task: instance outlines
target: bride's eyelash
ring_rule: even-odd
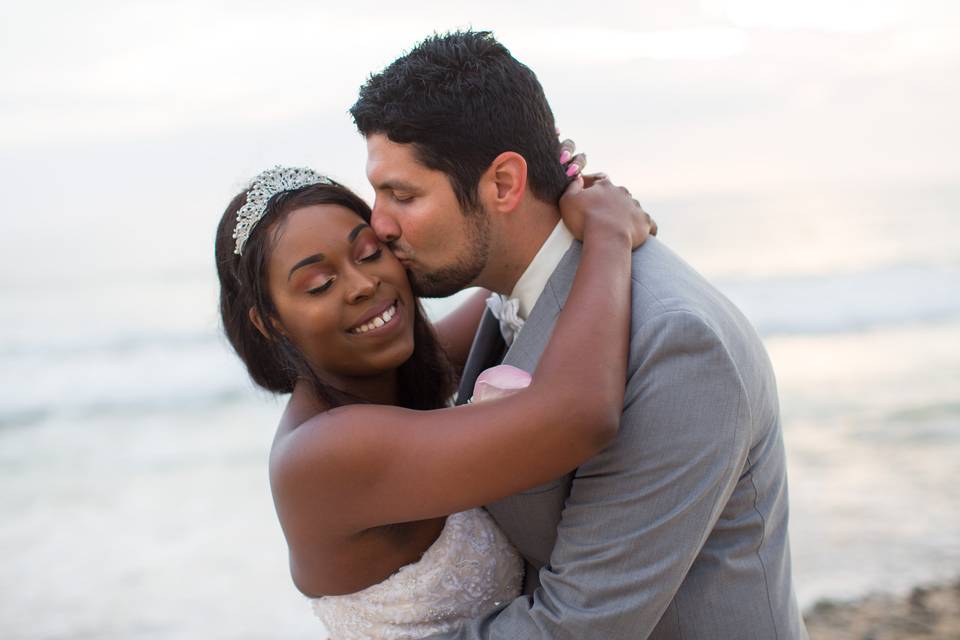
[[[334,277],[325,282],[323,285],[307,290],[307,294],[312,295],[316,295],[324,292],[330,288],[336,278]],[[382,246],[377,248],[377,249],[368,255],[361,258],[357,261],[363,263],[375,261],[381,257],[383,252]]]
[[[383,252],[382,248],[378,248],[377,250],[367,256],[364,257],[359,260],[361,262],[369,262],[374,261],[380,258]]]
[[[311,295],[315,295],[323,292],[329,289],[332,285],[335,279],[336,278],[331,278],[322,285],[314,288],[307,291],[307,293]]]

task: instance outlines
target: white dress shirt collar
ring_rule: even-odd
[[[518,315],[525,320],[529,315],[545,287],[551,275],[574,240],[572,235],[561,219],[557,224],[529,265],[515,285],[510,297],[518,299],[519,303]]]

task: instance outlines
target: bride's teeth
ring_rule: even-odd
[[[396,315],[397,311],[396,302],[393,305],[371,321],[351,331],[357,335],[365,333],[373,329],[381,327],[387,323]]]

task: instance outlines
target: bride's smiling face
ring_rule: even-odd
[[[399,262],[363,219],[354,212],[340,205],[321,204],[303,207],[290,213],[273,233],[273,245],[267,265],[270,293],[278,314],[278,327],[304,355],[323,379],[346,390],[351,378],[367,377],[394,370],[413,354],[414,301],[405,271]]]

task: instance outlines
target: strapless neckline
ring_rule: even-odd
[[[356,640],[374,638],[393,640],[421,638],[448,631],[511,600],[519,594],[523,569],[521,558],[485,510],[471,509],[448,517],[438,537],[427,549],[418,561],[405,565],[383,581],[351,594],[318,598],[311,601],[315,614],[323,621],[334,640]]]

